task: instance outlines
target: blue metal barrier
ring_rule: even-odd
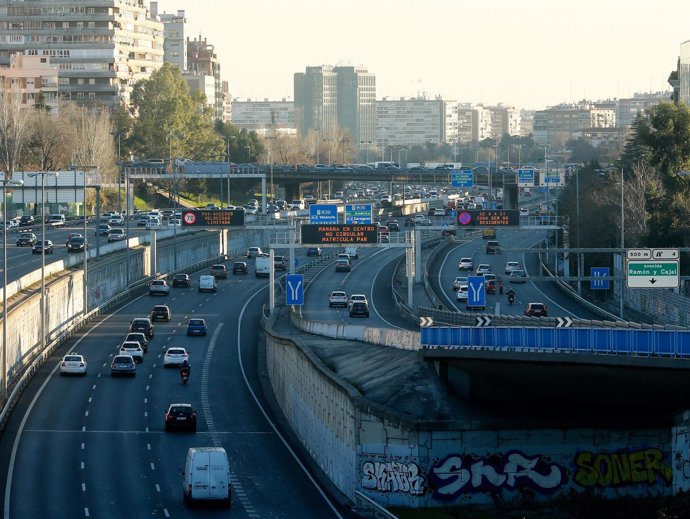
[[[543,351],[550,352],[656,356],[661,357],[679,357],[690,358],[690,331],[682,330],[617,329],[555,328],[521,327],[431,327],[421,329],[421,342],[423,348],[471,349],[508,349],[518,351]]]

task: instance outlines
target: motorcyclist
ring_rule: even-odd
[[[508,300],[510,301],[515,299],[515,293],[513,289],[511,288],[510,287],[506,293]]]
[[[180,369],[180,374],[181,378],[185,377],[189,378],[191,373],[191,367],[188,361],[184,360]]]

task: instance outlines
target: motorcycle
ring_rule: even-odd
[[[182,370],[180,374],[181,376],[182,383],[185,384],[188,382],[189,376],[189,371],[187,370]]]
[[[515,299],[515,295],[512,293],[511,293],[507,296],[509,304],[512,305]]]

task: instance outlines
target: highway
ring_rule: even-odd
[[[251,267],[249,276],[233,276],[219,282],[218,294],[200,294],[194,289],[175,288],[167,298],[141,296],[99,321],[59,349],[34,378],[13,413],[0,440],[4,518],[155,517],[191,517],[227,514],[223,511],[189,509],[183,506],[180,470],[184,465],[186,450],[192,446],[223,446],[231,459],[234,491],[233,517],[262,518],[323,518],[355,517],[338,511],[312,479],[281,435],[261,391],[257,369],[258,341],[257,320],[267,299],[267,280],[254,278]],[[172,323],[155,323],[155,336],[135,378],[110,378],[110,361],[127,331],[130,319],[147,315],[154,304],[168,304],[172,311]],[[163,414],[171,402],[190,402],[199,411],[198,433],[164,433]],[[193,368],[189,385],[182,385],[177,370],[162,368],[162,356],[168,346],[186,346]],[[57,371],[59,359],[70,349],[85,355],[89,366],[87,377],[60,377]],[[185,337],[188,317],[204,317],[209,323],[208,337]]]

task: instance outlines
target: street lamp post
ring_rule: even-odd
[[[117,155],[118,165],[121,161],[121,134],[120,130],[116,130],[110,133],[113,135],[116,135],[118,140]],[[121,180],[118,169],[118,213],[120,214],[122,213],[121,192]],[[86,233],[85,236],[86,238]]]
[[[7,286],[8,282],[7,275],[7,211],[6,207],[7,203],[6,191],[8,186],[19,186],[23,185],[23,180],[14,181],[6,178],[2,179],[3,195],[3,223],[4,227],[3,232],[3,303],[2,318],[3,322],[2,337],[2,345],[3,349],[2,354],[2,400],[4,403],[7,399],[7,319],[8,315],[7,308]]]
[[[40,299],[41,311],[40,340],[41,348],[41,352],[44,352],[46,343],[46,319],[45,290],[45,258],[46,252],[45,248],[46,244],[45,235],[45,176],[57,177],[59,172],[49,171],[28,173],[29,177],[41,177],[41,295]]]
[[[625,257],[626,257],[624,241],[624,171],[621,167],[621,229],[620,233],[621,251],[621,261],[620,265],[621,269],[620,284],[620,294],[619,315],[622,320],[624,316],[624,283],[623,278],[625,274],[624,270],[625,266]]]

